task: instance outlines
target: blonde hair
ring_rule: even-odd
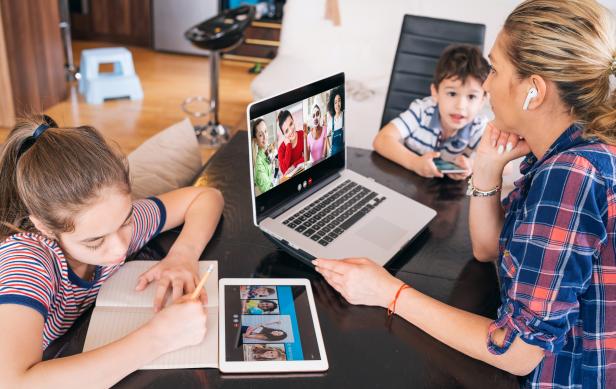
[[[130,183],[127,163],[123,155],[108,144],[97,130],[92,127],[84,126],[73,128],[57,128],[54,121],[48,117],[39,116],[29,119],[22,119],[11,132],[0,156],[0,238],[4,239],[17,231],[36,231],[27,216],[31,215],[36,217],[55,234],[70,231],[74,228],[73,219],[78,212],[97,198],[101,189],[113,186],[126,193],[130,193]],[[50,124],[50,128],[44,131],[29,148],[24,149],[25,142],[32,142],[33,132],[43,123]]]
[[[612,14],[594,0],[528,0],[517,6],[504,23],[506,53],[522,79],[535,74],[552,81],[556,84],[561,99],[570,109],[577,122],[584,126],[584,136],[594,136],[607,143],[616,144],[616,93],[610,90],[610,75],[616,74],[616,23]]]

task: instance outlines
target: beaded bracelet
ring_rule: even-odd
[[[402,284],[395,295],[394,299],[392,301],[389,305],[387,309],[387,316],[390,317],[394,315],[395,314],[396,304],[400,294],[404,289],[411,288],[410,286],[406,284]]]

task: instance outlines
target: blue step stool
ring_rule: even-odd
[[[127,97],[133,100],[139,100],[143,98],[143,91],[138,77],[135,72],[131,52],[125,48],[119,47],[115,48],[105,48],[89,49],[81,51],[80,70],[81,76],[78,87],[80,93],[84,95],[87,103],[92,104],[101,104],[105,99]],[[113,72],[103,73],[98,72],[101,64],[113,64]]]

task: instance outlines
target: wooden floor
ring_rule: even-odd
[[[76,84],[70,86],[69,98],[45,111],[62,126],[71,126],[89,124],[101,131],[105,136],[117,142],[125,153],[129,153],[145,140],[168,126],[185,118],[186,114],[181,109],[181,103],[187,97],[197,95],[209,96],[209,62],[207,57],[163,53],[139,47],[127,47],[132,53],[136,71],[142,84],[144,95],[143,101],[118,100],[108,101],[100,105],[89,105],[76,90]],[[245,108],[251,100],[250,84],[256,75],[248,73],[249,64],[222,61],[219,86],[220,121],[234,131],[245,126]],[[79,53],[84,49],[111,45],[99,42],[73,41],[74,60],[79,61]],[[202,149],[202,156],[205,162],[216,150]],[[10,129],[0,129],[0,143],[4,141]]]

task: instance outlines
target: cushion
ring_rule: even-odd
[[[202,167],[201,155],[198,142],[191,123],[188,118],[165,129],[147,140],[136,149],[128,155],[128,159],[132,184],[132,194],[134,198],[141,198],[161,194],[177,188],[190,185]]]

